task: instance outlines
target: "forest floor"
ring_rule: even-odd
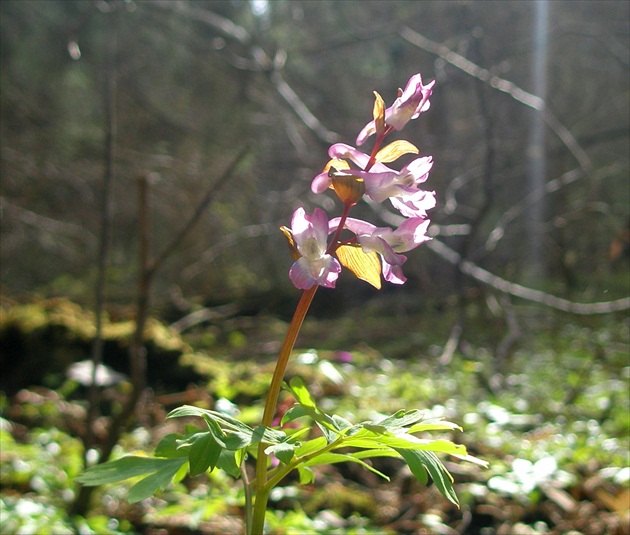
[[[452,354],[443,336],[422,327],[427,319],[403,315],[384,320],[363,312],[334,319],[306,321],[288,374],[302,376],[320,405],[355,422],[403,409],[423,409],[428,417],[443,417],[460,425],[464,431],[445,435],[489,463],[488,469],[449,458],[442,459],[454,478],[460,509],[445,500],[433,485],[423,486],[396,460],[375,461],[375,467],[390,477],[389,482],[356,465],[340,464],[317,469],[314,483],[304,486],[291,476],[272,494],[268,522],[272,534],[536,534],[630,535],[630,426],[628,317],[596,323],[532,319],[539,326],[535,338],[520,340],[499,356],[501,338],[493,348],[480,331],[460,338]],[[54,389],[38,385],[2,399],[0,512],[3,533],[57,533],[234,534],[241,533],[244,497],[241,483],[220,472],[186,479],[155,497],[131,506],[124,499],[130,484],[109,485],[97,490],[90,515],[70,518],[66,511],[75,491],[72,478],[81,471],[82,446],[78,438],[86,408],[80,392],[66,384]],[[242,421],[256,423],[285,323],[270,317],[234,317],[219,324],[188,333],[188,342],[200,350],[186,363],[207,379],[181,392],[156,392],[144,403],[137,426],[124,437],[115,455],[152,450],[161,437],[177,424],[164,419],[168,411],[183,403],[214,408],[219,401],[239,411]],[[119,392],[112,390],[108,402],[115,406]]]

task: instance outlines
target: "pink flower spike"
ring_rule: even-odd
[[[291,231],[298,251],[302,256],[292,266],[289,272],[289,276],[292,282],[297,288],[306,290],[315,285],[319,285],[331,288],[335,286],[341,266],[334,257],[326,253],[329,224],[328,219],[324,211],[318,208],[314,209],[313,214],[309,216],[301,206],[293,214]]]
[[[429,109],[430,105],[429,101],[435,81],[430,82],[426,86],[422,84],[421,74],[419,73],[412,76],[409,80],[404,90],[391,106],[385,110],[385,124],[397,130],[402,130],[409,120],[417,118],[423,112]],[[374,134],[376,130],[374,121],[370,121],[362,130],[359,134],[356,141],[356,145],[359,146],[365,142],[367,138]]]

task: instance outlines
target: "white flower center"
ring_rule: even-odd
[[[322,246],[317,240],[316,238],[311,236],[304,241],[299,248],[301,254],[305,257],[310,261],[312,261],[321,258],[325,251]]]

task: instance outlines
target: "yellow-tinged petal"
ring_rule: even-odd
[[[332,187],[340,200],[347,206],[352,206],[358,203],[365,193],[365,184],[363,179],[359,177],[336,172],[335,168],[331,167],[331,172],[329,172],[332,178]]]
[[[377,253],[372,251],[367,253],[358,245],[351,244],[349,245],[342,245],[337,248],[336,253],[340,263],[354,273],[358,278],[367,282],[377,289],[381,289],[381,265]]]
[[[373,110],[373,115],[375,127],[376,134],[379,135],[383,133],[385,129],[385,103],[380,94],[374,91],[375,99]]]
[[[383,163],[391,162],[406,154],[419,154],[419,149],[409,142],[405,140],[397,140],[382,148],[376,155],[376,161]]]
[[[294,260],[298,260],[302,256],[298,251],[296,242],[290,229],[285,226],[281,226],[280,229],[283,233],[287,240],[290,252]]]

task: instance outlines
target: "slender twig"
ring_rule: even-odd
[[[437,239],[427,242],[427,247],[449,262],[457,265],[461,271],[475,279],[486,284],[499,291],[530,301],[542,304],[551,308],[579,315],[604,314],[623,311],[630,309],[630,297],[611,301],[588,303],[575,302],[515,283],[502,278],[467,260],[463,260],[458,253]]]
[[[488,70],[481,67],[446,46],[432,41],[408,27],[404,27],[400,32],[401,37],[416,46],[438,56],[450,64],[471,76],[489,85],[493,88],[509,95],[519,102],[541,113],[548,126],[559,138],[575,158],[583,172],[587,175],[592,171],[593,165],[589,157],[571,133],[555,116],[548,107],[545,100],[522,89],[512,82],[499,77]]]
[[[141,396],[145,389],[146,379],[146,351],[144,345],[144,331],[148,315],[150,296],[150,288],[152,281],[152,274],[148,268],[150,261],[149,228],[149,211],[148,186],[146,176],[141,176],[138,181],[139,195],[139,230],[140,240],[138,286],[135,325],[134,331],[129,349],[129,354],[131,385],[131,390],[121,409],[114,417],[110,423],[106,440],[102,447],[100,462],[106,462],[109,458],[113,449],[118,442],[136,408]]]
[[[86,451],[93,446],[94,438],[93,423],[98,416],[99,394],[98,386],[96,381],[97,371],[103,360],[103,346],[102,327],[104,311],[106,277],[110,246],[112,199],[112,187],[115,171],[116,105],[116,51],[117,37],[116,14],[108,18],[108,22],[110,37],[108,41],[105,71],[104,90],[104,108],[106,124],[106,131],[104,151],[104,158],[105,166],[103,178],[101,205],[101,226],[97,264],[97,271],[95,313],[95,335],[93,340],[91,356],[92,365],[91,378],[88,396],[88,407],[85,445]]]
[[[548,293],[511,282],[483,268],[471,261],[462,259],[460,254],[435,237],[441,234],[432,234],[433,239],[425,243],[426,247],[448,262],[459,266],[462,271],[474,279],[487,285],[500,292],[506,293],[522,299],[537,303],[566,312],[582,315],[605,314],[623,311],[630,309],[630,297],[609,301],[589,303],[576,302],[561,298]],[[399,225],[403,218],[383,208],[377,204],[370,201],[370,205],[383,221],[393,225]]]
[[[178,232],[164,248],[158,256],[150,263],[148,268],[152,275],[177,248],[181,243],[183,239],[197,223],[222,186],[228,181],[237,167],[250,151],[251,146],[247,143],[237,155],[219,178],[211,185],[191,216]]]
[[[284,100],[295,114],[318,138],[327,143],[332,143],[339,139],[339,134],[328,129],[309,109],[304,102],[282,76],[283,61],[279,62],[271,59],[269,55],[255,42],[251,34],[242,26],[236,24],[231,20],[202,7],[198,7],[191,3],[175,2],[168,0],[154,0],[150,3],[156,7],[173,11],[186,18],[198,21],[210,27],[225,37],[234,41],[245,47],[249,58],[239,58],[238,64],[232,60],[233,65],[237,67],[269,73],[269,79],[274,89]]]

